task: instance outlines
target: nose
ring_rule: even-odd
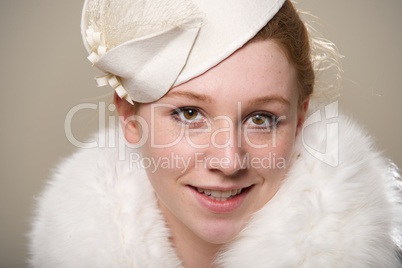
[[[209,146],[206,151],[206,167],[210,170],[215,172],[219,172],[227,176],[232,176],[236,175],[239,171],[247,168],[246,154],[242,146],[241,140],[239,135],[239,131],[234,127],[228,127],[224,126],[214,130],[211,136],[211,142]]]

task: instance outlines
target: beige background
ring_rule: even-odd
[[[74,106],[83,102],[98,103],[95,97],[107,93],[110,89],[96,89],[92,77],[97,73],[86,59],[86,53],[81,42],[79,24],[82,1],[27,0],[0,0],[0,42],[1,128],[0,209],[0,267],[25,267],[26,254],[26,239],[34,198],[40,191],[52,168],[58,162],[73,151],[74,147],[67,140],[64,131],[64,119],[69,110]],[[326,37],[335,42],[342,54],[346,56],[342,62],[345,72],[341,100],[341,106],[363,124],[377,140],[378,148],[402,166],[401,140],[402,62],[402,1],[398,0],[375,1],[359,0],[346,1],[314,0],[299,0],[299,7],[310,11],[320,18],[322,31]],[[74,130],[77,137],[83,138],[96,124],[97,111],[88,110],[77,114],[74,118]]]

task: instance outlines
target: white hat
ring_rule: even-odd
[[[98,86],[111,85],[120,97],[126,99],[130,102],[134,101],[144,103],[156,101],[174,87],[202,74],[225,59],[255,36],[261,28],[267,24],[282,6],[285,0],[132,0],[86,0],[84,6],[81,25],[81,29],[85,46],[90,54],[89,60],[107,75],[97,78]]]

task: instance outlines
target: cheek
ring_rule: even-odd
[[[292,151],[295,143],[296,135],[295,135],[297,127],[295,122],[294,124],[290,124],[282,129],[278,130],[276,134],[276,140],[275,145],[271,149],[279,155],[280,155],[284,157],[290,157]]]
[[[169,131],[162,131],[152,133],[145,144],[141,148],[142,161],[146,162],[146,164],[142,166],[146,169],[148,176],[154,185],[156,180],[159,185],[164,185],[173,184],[184,175],[188,168],[193,157],[194,151],[177,132],[176,128]]]
[[[256,186],[255,205],[254,211],[258,210],[273,198],[279,189],[288,171],[292,161],[294,148],[295,138],[294,132],[295,128],[292,127],[276,131],[277,136],[275,142],[270,143],[271,146],[263,149],[254,150],[250,150],[250,166],[252,169],[252,173],[257,175],[260,179],[260,183],[258,189]]]
[[[146,171],[149,180],[152,185],[156,195],[158,196],[158,200],[162,201],[164,203],[171,201],[173,195],[177,200],[179,197],[176,191],[176,184],[177,180],[181,175],[181,171],[173,161],[171,156],[172,150],[169,148],[155,148],[153,145],[152,147],[150,141],[141,148],[141,156],[142,166]]]
[[[184,127],[182,127],[178,124],[169,119],[165,119],[167,120],[162,120],[151,125],[148,139],[152,146],[158,148],[162,148],[175,147],[179,143],[183,136],[184,132]]]
[[[275,193],[289,168],[293,157],[295,141],[296,122],[289,122],[278,127],[276,131],[265,138],[260,137],[259,140],[264,140],[264,148],[249,148],[248,151],[250,154],[250,165],[254,171],[260,175],[263,179],[265,184],[270,187],[267,187],[271,194]]]
[[[177,123],[169,118],[160,116],[159,114],[152,117],[151,109],[143,109],[139,115],[144,119],[147,125],[147,131],[142,132],[142,138],[145,140],[140,149],[141,155],[140,163],[139,165],[146,170],[149,179],[155,190],[162,193],[164,189],[168,190],[174,183],[175,179],[181,175],[181,162],[173,156],[179,154],[181,149],[180,142],[181,130]]]

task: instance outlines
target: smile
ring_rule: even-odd
[[[214,200],[221,201],[225,201],[234,197],[238,195],[242,192],[243,189],[242,188],[238,189],[235,189],[227,191],[209,190],[208,189],[196,188],[199,193],[203,193],[206,196]]]
[[[193,195],[200,205],[208,210],[208,211],[219,214],[224,214],[231,213],[235,211],[240,208],[243,203],[246,199],[248,195],[253,187],[253,185],[241,188],[233,188],[219,189],[219,187],[204,187],[192,186],[188,185]]]

